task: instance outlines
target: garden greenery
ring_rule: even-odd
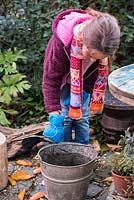
[[[31,87],[28,93],[25,93],[24,98],[20,99],[20,105],[23,107],[20,110],[19,116],[23,116],[23,118],[16,117],[20,124],[22,124],[22,118],[24,124],[27,123],[35,123],[32,121],[37,121],[46,117],[45,109],[43,104],[43,100],[41,90],[42,73],[44,52],[51,34],[52,34],[51,29],[52,22],[54,18],[60,11],[71,8],[84,8],[84,9],[88,6],[90,6],[101,11],[105,11],[110,13],[117,17],[119,21],[121,28],[121,44],[120,49],[117,55],[115,66],[121,66],[125,64],[131,64],[134,59],[132,55],[133,41],[134,18],[132,14],[133,5],[132,1],[128,0],[111,0],[107,1],[103,0],[79,0],[81,1],[71,0],[66,1],[58,0],[3,0],[0,3],[0,47],[4,52],[10,48],[12,49],[16,48],[19,50],[25,49],[24,55],[25,59],[19,61],[19,67],[20,73],[26,74],[28,79],[31,83]],[[1,77],[1,71],[0,74]]]
[[[134,63],[133,51],[134,37],[134,24],[133,5],[133,1],[129,0],[107,0],[109,1],[103,0],[95,0],[97,1],[91,0],[81,0],[81,2],[84,8],[86,8],[88,5],[95,9],[99,9],[98,10],[103,12],[107,12],[113,15],[118,19],[120,27],[121,27],[121,42],[119,50],[117,54],[117,60],[116,64],[119,66],[127,65],[133,63]]]
[[[115,155],[113,157],[111,164],[114,172],[119,175],[123,176],[127,176],[134,175],[134,132],[132,131],[130,131],[130,127],[125,131],[125,135],[121,136],[121,138],[118,143],[118,144],[122,146],[122,148],[121,152],[115,153]]]
[[[8,50],[4,53],[0,52],[0,95],[0,125],[4,125],[6,126],[10,124],[10,122],[7,118],[6,114],[10,114],[12,115],[17,114],[17,111],[13,109],[9,108],[13,106],[13,100],[18,97],[19,92],[20,93],[23,94],[24,92],[24,90],[28,90],[30,87],[30,86],[27,80],[24,79],[26,76],[18,72],[17,68],[17,64],[16,62],[20,59],[24,59],[24,56],[22,56],[22,50],[18,51],[15,48],[12,52],[10,48],[9,50]]]

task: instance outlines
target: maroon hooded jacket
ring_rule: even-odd
[[[42,90],[44,98],[45,108],[48,113],[54,111],[61,110],[60,99],[60,92],[62,88],[66,83],[66,79],[70,72],[70,59],[69,61],[70,55],[71,41],[66,45],[63,44],[57,33],[57,26],[60,20],[64,19],[64,17],[72,12],[77,12],[83,14],[87,13],[83,10],[76,9],[72,9],[70,10],[64,11],[58,15],[57,16],[54,21],[52,27],[53,34],[50,39],[48,43],[48,45],[45,52],[44,64],[43,73]],[[97,78],[98,72],[98,60],[90,66],[85,73],[83,77],[83,88],[84,90],[92,95],[94,85]],[[80,20],[76,20],[74,24],[74,26],[80,21]]]

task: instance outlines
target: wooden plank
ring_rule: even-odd
[[[19,154],[25,153],[28,150],[35,146],[42,141],[43,142],[52,142],[47,138],[45,138],[42,134],[38,134],[42,132],[49,123],[48,121],[41,123],[27,126],[19,129],[20,128],[12,128],[1,126],[0,127],[0,132],[6,137],[8,152],[8,158],[11,158]]]
[[[118,99],[123,102],[128,104],[134,106],[134,64],[132,64],[118,69],[114,71],[109,75],[108,82],[109,87],[110,91],[114,97]]]
[[[7,151],[7,147],[6,138],[1,132],[0,134],[0,190],[4,189],[7,185],[8,179],[8,166]]]

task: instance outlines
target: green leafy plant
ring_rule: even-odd
[[[100,144],[103,144],[104,140],[104,135],[102,130],[101,121],[102,115],[98,114],[92,115],[94,114],[90,114],[91,122],[90,127],[93,128],[95,134],[95,138],[97,139]]]
[[[125,132],[125,136],[121,136],[123,137],[119,140],[118,144],[122,146],[122,151],[117,153],[115,153],[114,158],[112,160],[112,164],[114,172],[118,174],[119,175],[128,176],[134,174],[134,132],[129,131],[129,127]]]
[[[120,153],[115,153],[111,163],[112,163],[112,169],[114,173],[121,176],[130,177],[129,181],[127,185],[127,194],[129,194],[129,196],[133,196],[134,198],[134,132],[129,129],[131,128],[128,128],[125,132],[125,136],[122,136],[121,140],[119,141],[119,145],[123,146],[122,147],[122,149]]]
[[[28,90],[30,87],[29,81],[25,80],[26,76],[18,72],[17,67],[17,62],[19,59],[23,59],[25,58],[22,54],[24,50],[20,50],[19,52],[16,48],[13,52],[11,49],[9,49],[5,52],[0,52],[0,95],[0,124],[3,125],[9,125],[10,123],[10,121],[8,120],[6,115],[8,114],[13,115],[19,113],[15,110],[10,108],[11,104],[12,104],[14,99],[18,97],[19,93],[23,94],[24,92],[24,90]]]

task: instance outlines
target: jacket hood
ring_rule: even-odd
[[[84,22],[86,20],[92,19],[94,17],[90,15],[84,10],[76,9],[69,9],[71,10],[67,10],[60,13],[56,16],[53,22],[52,27],[53,34],[56,34],[58,36],[65,46],[68,46],[71,41],[71,40],[73,36],[73,29],[75,25]]]

